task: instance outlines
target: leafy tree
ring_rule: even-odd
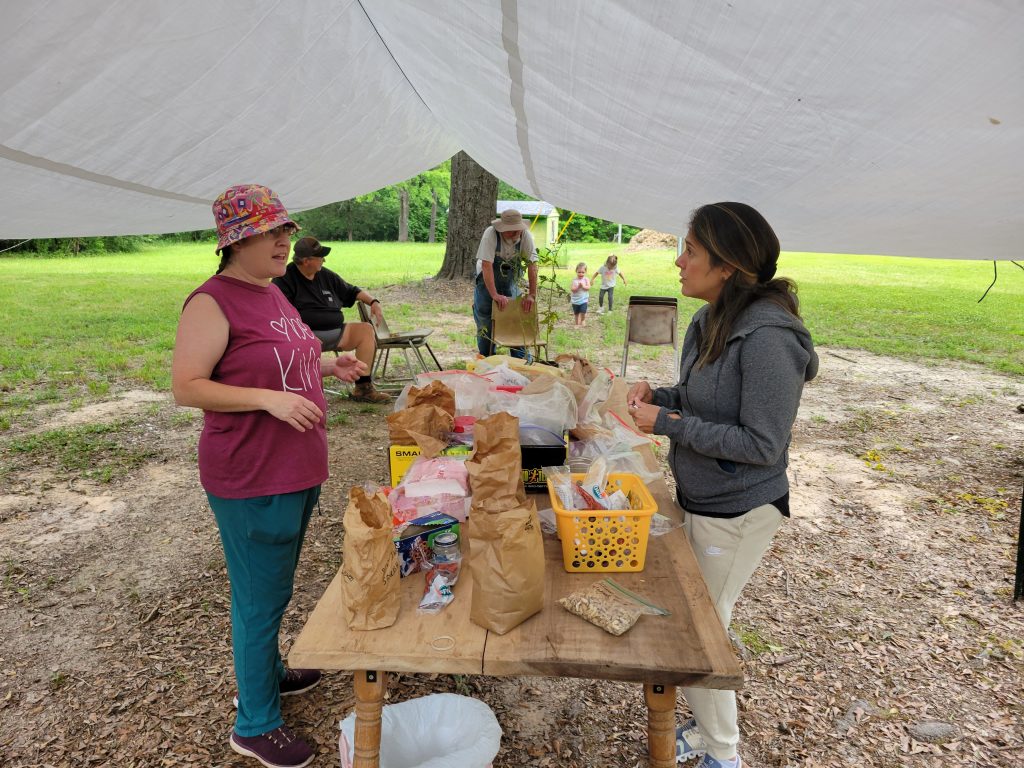
[[[100,255],[107,253],[132,252],[140,250],[142,246],[159,238],[153,235],[132,235],[71,238],[36,238],[25,241],[17,240],[0,240],[0,257],[21,257],[30,256],[55,258]]]

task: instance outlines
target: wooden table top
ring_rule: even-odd
[[[545,609],[503,636],[478,627],[469,620],[472,584],[469,568],[464,568],[455,589],[455,600],[439,614],[427,615],[416,612],[425,584],[423,573],[402,579],[402,606],[397,622],[389,628],[371,631],[349,631],[342,614],[340,576],[336,576],[315,608],[290,652],[289,661],[293,667],[332,670],[373,670],[415,673],[479,674],[498,676],[536,675],[615,680],[728,689],[740,689],[744,676],[702,580],[691,547],[680,528],[649,540],[644,572],[613,574],[569,574],[563,569],[560,544],[554,536],[545,536],[546,566]],[[612,576],[619,584],[672,611],[667,617],[644,615],[631,630],[617,638],[563,609],[556,600],[607,576]]]

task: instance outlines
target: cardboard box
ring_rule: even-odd
[[[421,449],[416,445],[391,445],[389,451],[389,459],[391,482],[392,487],[397,487],[415,459],[421,455]],[[468,456],[471,451],[471,447],[465,445],[449,446],[441,452],[442,456]]]
[[[546,477],[541,468],[545,466],[556,466],[564,464],[567,458],[568,432],[563,434],[566,444],[546,445],[522,445],[522,472],[524,485],[527,492],[547,492]],[[417,445],[391,445],[389,455],[392,487],[397,487],[413,462],[422,453]],[[441,452],[443,456],[468,456],[471,451],[471,446],[458,445],[450,447]]]
[[[441,533],[449,531],[459,534],[461,543],[461,534],[460,523],[453,517],[440,513],[434,513],[411,521],[408,526],[395,536],[394,541],[400,564],[400,573],[402,577],[418,571],[419,567],[418,562],[413,553],[413,549],[420,548],[425,559],[429,559],[430,555],[429,549],[432,545],[433,539]]]

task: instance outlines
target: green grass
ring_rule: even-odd
[[[59,474],[72,474],[107,482],[126,474],[154,455],[154,451],[130,446],[122,434],[131,429],[131,422],[108,424],[92,424],[66,429],[56,429],[13,439],[6,447],[5,456],[0,464],[0,476],[6,475],[10,468],[25,465],[53,466]]]
[[[1005,261],[999,264],[999,279],[983,302],[977,303],[992,279],[992,262],[835,254],[783,253],[777,275],[794,278],[799,287],[802,314],[817,344],[866,350],[882,355],[914,359],[955,360],[976,363],[1004,373],[1024,374],[1024,271]],[[679,295],[674,251],[661,250],[630,253],[609,244],[571,244],[569,268],[584,260],[591,275],[610,253],[617,253],[628,283],[624,290],[620,283],[615,292],[616,304],[624,304],[630,294]],[[605,343],[620,343],[624,333],[624,316],[618,313],[602,320]],[[687,319],[701,305],[696,300],[681,299],[680,316]],[[597,288],[591,290],[591,309],[596,308]],[[573,274],[566,270],[562,284],[567,288]]]
[[[9,429],[18,415],[44,402],[79,402],[105,396],[113,384],[168,389],[175,326],[182,302],[217,266],[212,244],[154,245],[139,253],[77,258],[0,258],[0,315],[7,337],[0,349],[0,429]],[[817,343],[909,358],[974,362],[998,371],[1024,376],[1024,272],[1008,263],[1000,264],[1000,279],[982,304],[976,302],[992,279],[990,262],[798,253],[783,253],[778,272],[798,281],[805,319]],[[617,312],[601,317],[591,313],[585,335],[567,329],[570,313],[567,300],[555,306],[567,318],[552,335],[552,351],[587,351],[588,344],[617,349],[624,334],[624,307],[630,294],[679,295],[672,250],[630,252],[612,244],[567,244],[565,258],[569,268],[558,272],[560,282],[567,288],[577,261],[586,261],[590,275],[614,251],[629,284],[616,287]],[[415,281],[436,274],[443,257],[444,244],[355,243],[335,243],[326,264],[350,281],[369,289]],[[467,288],[463,305],[449,305],[440,301],[387,308],[400,325],[430,325],[440,311],[470,313],[471,291]],[[700,303],[684,299],[679,307],[682,327]],[[634,346],[631,356],[639,359],[658,350]],[[472,340],[465,341],[466,355],[472,354]],[[591,303],[596,309],[597,289]]]

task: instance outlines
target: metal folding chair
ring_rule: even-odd
[[[374,329],[377,347],[371,373],[371,380],[378,389],[399,388],[406,382],[412,380],[420,372],[428,373],[431,369],[423,353],[424,349],[437,370],[442,370],[442,366],[430,347],[427,338],[434,329],[420,329],[404,332],[391,332],[385,320],[378,324],[363,303],[357,301],[357,307],[362,321],[370,324]],[[403,377],[386,377],[391,351],[400,350],[404,358],[407,375]],[[413,366],[412,359],[418,364],[418,370]]]
[[[529,314],[523,312],[521,308],[522,296],[509,301],[504,310],[500,310],[496,304],[493,305],[491,334],[496,352],[498,347],[532,347],[535,359],[547,360],[547,342],[539,340],[539,324],[536,303]],[[544,348],[544,357],[540,355],[540,348]]]
[[[631,296],[627,310],[625,338],[620,376],[625,377],[630,344],[657,345],[672,345],[674,352],[674,367],[678,367],[679,357],[678,328],[678,300],[674,297],[644,296]]]

